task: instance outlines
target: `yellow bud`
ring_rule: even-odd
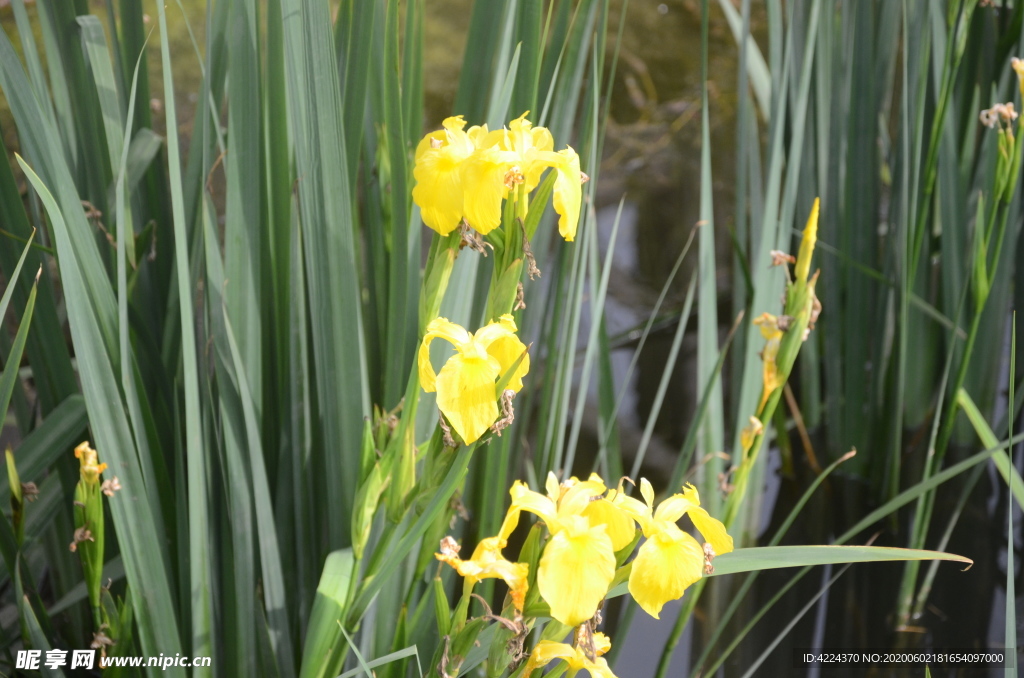
[[[807,281],[812,257],[816,242],[820,202],[820,198],[815,198],[815,200],[804,230],[801,244],[799,249],[795,271],[796,280],[798,283]]]
[[[1019,87],[1023,98],[1024,96],[1024,60],[1016,57],[1011,58],[1011,65],[1018,77]]]
[[[75,457],[80,460],[80,469],[82,481],[90,484],[94,484],[98,483],[100,474],[107,468],[107,464],[103,463],[98,463],[98,458],[97,451],[89,446],[88,440],[77,446],[74,451]]]

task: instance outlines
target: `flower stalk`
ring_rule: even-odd
[[[98,454],[86,441],[75,447],[75,456],[80,460],[80,478],[75,490],[74,507],[74,520],[75,530],[70,550],[78,553],[83,569],[86,587],[97,630],[102,623],[100,603],[102,584],[102,573],[104,553],[104,516],[103,495],[106,490],[113,494],[112,486],[101,482],[100,477],[108,465],[98,462]]]

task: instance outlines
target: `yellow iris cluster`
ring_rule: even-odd
[[[707,558],[733,551],[733,542],[723,525],[701,508],[697,490],[691,485],[655,505],[654,491],[648,480],[641,479],[640,491],[643,501],[627,496],[620,489],[609,489],[596,473],[583,482],[573,478],[561,485],[553,474],[548,475],[545,494],[532,491],[519,480],[510,488],[512,502],[498,535],[482,541],[469,561],[459,560],[456,549],[444,549],[436,557],[466,575],[469,586],[484,578],[498,578],[508,583],[515,608],[521,613],[528,590],[528,564],[510,562],[500,554],[524,511],[540,517],[549,535],[537,565],[536,584],[554,619],[567,626],[578,626],[592,619],[614,583],[618,555],[620,563],[630,554],[621,552],[635,542],[638,527],[645,538],[629,566],[628,590],[640,606],[656,619],[665,603],[681,597],[687,587],[702,578]],[[534,669],[558,658],[567,661],[571,669],[586,668],[597,675],[612,675],[602,658],[580,654],[580,649],[547,640],[537,645],[528,662]],[[706,542],[704,547],[676,523],[686,514]],[[602,643],[608,640],[599,634]]]
[[[558,174],[553,189],[553,205],[559,216],[559,232],[568,241],[573,240],[577,229],[582,195],[579,157],[571,147],[555,153],[553,138],[548,129],[533,126],[524,113],[505,129],[488,131],[487,126],[473,126],[464,131],[466,123],[462,116],[449,117],[442,122],[443,129],[430,133],[419,143],[415,155],[413,200],[419,206],[424,224],[445,237],[464,221],[484,236],[501,224],[501,203],[512,191],[524,190],[528,194],[538,185],[545,170],[552,167]]]

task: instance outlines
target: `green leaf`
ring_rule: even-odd
[[[7,412],[14,389],[18,381],[19,370],[36,301],[37,285],[34,285],[30,293],[27,306],[24,310],[10,353],[7,357],[5,368],[0,376],[0,412]],[[5,305],[6,300],[2,300],[0,304]]]
[[[999,445],[998,440],[973,401],[965,390],[961,388],[956,395],[956,402],[964,411],[985,447],[991,449]],[[1000,448],[995,453],[993,460],[994,464],[1013,494],[1019,506],[1024,507],[1024,482],[1005,449]]]
[[[300,673],[300,678],[334,678],[342,668],[346,646],[340,640],[342,636],[341,632],[349,602],[349,593],[355,565],[351,549],[340,549],[329,554],[324,565],[308,623]]]
[[[969,568],[974,561],[963,556],[934,551],[886,547],[834,545],[815,546],[780,546],[745,548],[714,557],[714,576],[769,569],[830,564],[916,560],[941,560],[965,563]]]
[[[182,363],[184,376],[185,448],[187,456],[189,585],[188,589],[191,618],[191,651],[198,656],[211,656],[213,644],[213,605],[211,587],[210,545],[207,470],[208,462],[202,427],[199,393],[199,375],[194,323],[195,317],[192,300],[193,276],[189,268],[187,220],[184,204],[175,101],[165,6],[163,2],[157,2],[161,50],[161,58],[166,106],[168,142],[167,149],[174,236],[174,253],[181,336]],[[144,591],[133,585],[133,604],[145,597]],[[142,610],[135,609],[139,628],[146,629]],[[211,675],[211,671],[201,669],[199,675]],[[143,649],[146,645],[145,634],[141,632]],[[130,563],[126,562],[129,576],[131,572]]]

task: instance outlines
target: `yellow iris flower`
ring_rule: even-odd
[[[505,388],[517,392],[522,388],[522,377],[529,371],[529,355],[524,355],[526,348],[516,335],[517,328],[511,315],[507,314],[473,334],[444,318],[437,318],[430,322],[419,350],[418,363],[420,382],[425,392],[437,392],[437,406],[466,444],[477,441],[498,418],[496,383],[522,355],[523,359]],[[454,345],[457,353],[449,358],[439,373],[435,373],[430,361],[430,344],[434,338],[443,338]]]
[[[536,188],[544,171],[551,167],[558,173],[553,190],[553,207],[559,215],[559,232],[568,242],[573,240],[577,229],[582,198],[582,176],[578,154],[570,147],[555,153],[552,135],[546,128],[532,126],[525,113],[504,129],[488,132],[486,126],[463,129],[465,122],[461,116],[447,118],[443,123],[444,129],[427,134],[417,148],[415,158],[413,200],[420,208],[424,223],[445,237],[464,219],[479,233],[486,234],[501,225],[502,203],[522,183],[527,194]]]
[[[412,192],[413,201],[421,208],[421,217],[426,225],[445,237],[458,226],[464,216],[464,197],[463,166],[466,160],[476,152],[487,132],[486,126],[481,127],[475,126],[464,132],[465,122],[461,116],[445,118],[442,124],[444,129],[427,134],[417,147],[415,155],[414,177],[416,182]]]
[[[460,560],[455,549],[445,549],[442,542],[442,553],[434,554],[437,559],[451,566],[464,578],[470,589],[480,580],[490,578],[500,578],[508,585],[515,608],[522,612],[528,587],[529,565],[521,563],[513,563],[502,557],[501,552],[507,542],[497,537],[491,537],[481,541],[476,548],[470,560]]]
[[[512,503],[499,534],[499,539],[506,539],[515,528],[523,511],[533,513],[542,519],[551,534],[538,566],[537,583],[540,594],[549,605],[552,617],[568,626],[576,626],[593,617],[615,575],[615,549],[631,542],[634,532],[631,520],[610,504],[592,510],[593,505],[605,501],[602,497],[607,490],[603,482],[596,474],[586,481],[572,480],[561,486],[553,474],[549,474],[546,484],[546,496],[528,489],[526,485],[518,480],[511,488]]]
[[[691,536],[679,528],[676,522],[685,514],[689,516],[697,529],[718,555],[733,551],[733,542],[723,524],[709,515],[700,505],[698,492],[692,485],[685,488],[682,494],[676,494],[666,499],[654,510],[654,491],[647,479],[642,479],[640,489],[646,504],[617,492],[612,501],[636,520],[646,538],[632,564],[628,587],[631,594],[641,607],[657,619],[664,604],[682,596],[686,588],[702,577],[705,555],[699,543]]]
[[[526,119],[527,112],[511,122],[508,129],[492,132],[483,143],[497,140],[499,148],[507,152],[506,160],[510,161],[509,172],[514,167],[522,177],[526,192],[531,192],[539,184],[544,170],[550,167],[558,172],[553,191],[553,207],[559,215],[559,232],[566,241],[573,241],[577,229],[582,197],[582,179],[578,154],[570,147],[554,153],[554,142],[549,130],[542,127],[533,127],[531,122]],[[490,220],[500,219],[499,204]]]
[[[546,640],[540,641],[531,653],[529,658],[521,675],[528,678],[532,671],[556,660],[563,660],[567,663],[570,675],[582,669],[587,671],[594,678],[616,678],[602,655],[608,652],[610,648],[610,641],[604,633],[595,633],[593,637],[594,642],[595,656],[594,660],[588,658],[582,648],[575,648],[567,644]]]

